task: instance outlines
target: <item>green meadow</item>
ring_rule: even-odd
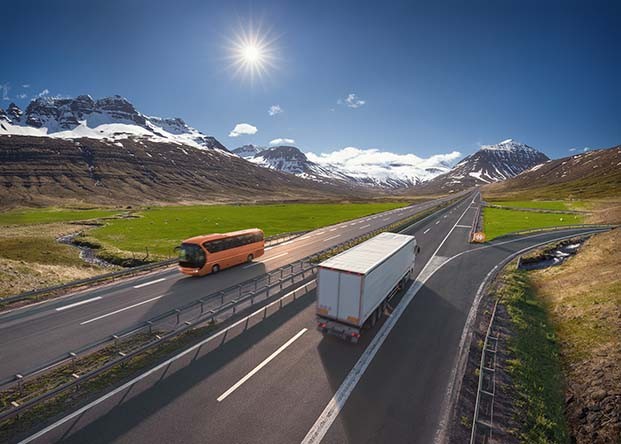
[[[0,225],[14,225],[41,224],[59,222],[63,222],[80,221],[112,216],[119,213],[119,210],[91,209],[73,209],[51,208],[42,208],[40,209],[12,210],[0,213]]]
[[[321,204],[296,204],[233,206],[201,206],[161,207],[146,209],[139,212],[140,218],[108,220],[105,226],[89,231],[89,240],[94,240],[106,247],[111,246],[125,251],[144,252],[147,246],[151,253],[167,256],[172,254],[173,248],[186,238],[203,234],[231,231],[255,227],[263,229],[267,236],[282,233],[308,230],[388,210],[405,206],[403,202],[383,203]]]
[[[584,222],[584,216],[576,214],[542,213],[544,212],[523,211],[485,207],[483,215],[484,225],[484,230],[487,240],[491,240],[495,238],[512,232],[533,229],[580,224]]]
[[[516,208],[544,209],[549,210],[570,210],[570,209],[565,201],[557,200],[550,201],[540,200],[522,200],[510,201],[505,200],[501,201],[490,201],[489,204],[491,204],[505,207]]]

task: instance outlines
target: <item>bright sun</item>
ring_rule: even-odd
[[[275,68],[276,62],[276,58],[274,45],[275,39],[270,37],[268,32],[262,32],[260,28],[255,30],[251,23],[241,30],[230,43],[229,52],[229,59],[236,75],[241,75],[253,82],[256,78],[260,79],[267,75],[270,69]]]
[[[242,48],[242,55],[246,62],[249,63],[255,63],[260,61],[261,57],[261,53],[260,49],[255,46],[251,45],[249,45]]]

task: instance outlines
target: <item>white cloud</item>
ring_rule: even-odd
[[[282,113],[284,111],[281,107],[280,105],[276,104],[269,107],[268,113],[271,117],[272,116]]]
[[[46,88],[35,96],[39,98],[42,97],[49,95],[50,91]]]
[[[361,99],[354,93],[350,93],[345,99],[339,99],[337,102],[338,104],[347,106],[347,107],[355,109],[365,105],[366,101]]]
[[[295,142],[295,140],[294,139],[286,138],[277,138],[272,140],[268,143],[273,146],[274,146],[286,144],[294,144]]]
[[[27,94],[23,93],[20,94],[19,95],[18,93],[17,98],[22,99],[23,99],[27,98]]]
[[[576,148],[570,148],[569,151],[572,152],[576,151]]]
[[[0,93],[2,100],[6,101],[10,100],[9,96],[8,95],[10,89],[10,85],[7,83],[3,84],[0,84]]]
[[[324,166],[335,166],[347,174],[354,177],[371,177],[382,180],[393,178],[414,179],[426,180],[449,170],[462,156],[460,152],[454,151],[444,154],[439,154],[424,158],[411,154],[401,154],[375,149],[362,149],[354,147],[348,147],[328,153],[315,154],[311,152],[306,153],[309,160]]]
[[[245,123],[240,123],[236,124],[233,130],[229,133],[229,137],[237,137],[241,135],[251,135],[256,134],[258,130],[255,126]]]
[[[30,88],[31,85],[29,84],[22,84],[22,88]]]
[[[591,149],[589,148],[591,147],[586,147],[582,150],[585,152]]]

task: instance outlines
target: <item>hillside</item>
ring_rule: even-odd
[[[541,165],[536,166],[511,179],[498,183],[487,185],[483,188],[485,195],[491,198],[502,196],[513,199],[557,199],[561,198],[569,199],[601,198],[621,195],[621,145],[611,148],[590,151],[572,156],[549,161]]]
[[[438,176],[422,184],[418,188],[427,193],[452,193],[473,187],[506,180],[515,176],[526,170],[550,160],[545,154],[529,146],[512,139],[508,139],[497,144],[483,146],[476,152],[466,157],[447,173]]]
[[[73,140],[46,137],[16,136],[0,136],[0,201],[3,208],[24,205],[48,205],[60,202],[64,204],[86,202],[96,204],[144,204],[160,202],[244,202],[369,197],[362,192],[305,180],[292,175],[259,167],[225,151],[217,149],[201,149],[189,146],[134,137],[118,140],[82,138]]]

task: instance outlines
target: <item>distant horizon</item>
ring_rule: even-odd
[[[291,146],[296,148],[305,154],[312,156],[311,160],[316,162],[320,158],[328,158],[331,156],[337,156],[344,151],[353,149],[361,151],[368,155],[375,152],[379,156],[386,154],[397,157],[405,157],[409,155],[419,156],[414,152],[398,153],[391,152],[380,147],[361,148],[348,146],[330,151],[308,151],[299,146],[293,139],[284,139],[274,139],[265,143],[253,143],[249,142],[244,144],[227,146],[222,140],[218,139],[226,148],[232,151],[245,146],[253,146],[267,149],[282,146]],[[466,153],[454,150],[450,152],[435,154],[429,157],[435,157],[446,158],[447,162],[454,165],[484,147],[497,145],[511,141],[524,144],[548,155],[544,150],[523,141],[510,137],[499,141],[481,144],[471,151]],[[38,99],[48,99],[52,100],[61,99],[74,99],[80,96],[89,96],[95,101],[101,99],[112,97],[121,97],[133,104],[131,100],[118,94],[114,94],[100,97],[94,97],[90,94],[79,94],[73,97],[67,96],[49,96],[35,97],[27,101],[28,105],[29,103]],[[590,150],[605,149],[611,148],[619,145],[619,144],[603,147],[585,147],[580,150],[575,148],[569,149],[569,153],[558,157],[547,156],[552,159],[556,159],[573,155],[581,152],[585,152]],[[181,116],[155,116],[136,108],[138,112],[150,117],[173,119],[179,118],[185,122],[185,119]],[[13,103],[23,111],[28,106],[21,106],[13,101],[4,107],[0,106],[4,111]],[[208,136],[214,136],[211,134],[203,133]],[[194,128],[199,131],[204,132],[199,128]],[[420,160],[426,160],[422,156]]]
[[[619,2],[504,2],[495,4],[479,1],[466,4],[450,1],[434,4],[398,1],[380,9],[372,2],[315,2],[311,5],[272,0],[257,5],[248,1],[218,2],[187,0],[175,9],[156,2],[96,2],[87,6],[76,0],[67,0],[62,7],[44,2],[15,3],[4,8],[4,35],[17,36],[6,49],[0,81],[0,106],[5,109],[11,101],[23,108],[35,97],[90,95],[97,98],[121,94],[147,115],[179,118],[232,149],[246,144],[267,145],[274,140],[292,140],[303,152],[331,153],[351,147],[363,150],[375,149],[400,155],[414,154],[423,158],[459,151],[463,157],[480,148],[512,137],[556,159],[589,149],[613,147],[621,142],[617,105],[621,100],[621,85],[616,78],[621,67],[621,30],[618,26],[621,10]]]

